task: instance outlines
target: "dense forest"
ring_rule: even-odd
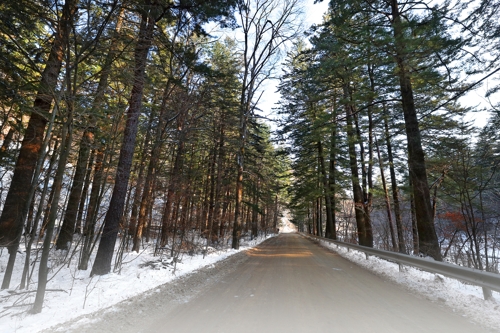
[[[156,255],[177,256],[181,253],[205,253],[208,247],[238,249],[241,238],[277,232],[279,218],[288,208],[299,230],[349,242],[435,258],[498,273],[500,237],[498,176],[500,116],[494,102],[500,32],[497,0],[444,2],[383,0],[379,1],[345,0],[331,1],[322,24],[308,28],[300,24],[305,4],[298,0],[19,0],[0,3],[0,256],[9,259],[3,273],[2,288],[26,289],[37,280],[37,293],[32,313],[41,312],[48,275],[57,268],[48,262],[55,256],[68,258],[59,265],[73,265],[91,275],[103,275],[120,268],[123,253],[151,247]],[[268,82],[280,75],[281,100],[276,106],[278,129],[274,134],[260,102]],[[488,105],[461,106],[460,97],[485,86]],[[474,111],[489,111],[489,122],[481,129],[465,119]],[[11,281],[14,266],[24,267],[21,281]]]
[[[279,87],[282,97],[279,107],[281,126],[278,135],[289,143],[294,181],[290,189],[290,207],[300,229],[318,235],[409,254],[428,256],[483,270],[498,272],[500,236],[498,207],[500,176],[497,172],[499,162],[498,107],[495,97],[497,90],[499,26],[498,21],[499,2],[491,1],[459,1],[455,2],[338,0],[329,2],[329,10],[321,25],[313,26],[308,32],[308,39],[296,42],[285,63],[285,71]],[[479,88],[474,101],[461,105],[460,98]],[[482,117],[488,117],[486,125],[477,127],[475,121]]]

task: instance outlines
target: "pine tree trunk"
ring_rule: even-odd
[[[249,112],[248,107],[241,106],[245,109],[241,112],[240,119],[239,142],[239,146],[237,154],[237,168],[236,189],[235,193],[236,197],[235,199],[234,216],[232,240],[232,248],[237,250],[239,247],[239,241],[241,236],[242,230],[242,212],[243,190],[244,161],[244,159],[246,141],[248,114]]]
[[[386,205],[386,210],[388,218],[390,233],[392,244],[393,251],[398,251],[398,244],[396,240],[393,223],[392,214],[389,196],[384,173],[384,167],[379,148],[378,141],[375,141],[377,151],[377,155],[379,162],[380,174],[384,193],[384,197]]]
[[[78,209],[78,213],[76,223],[75,233],[82,234],[83,232],[83,228],[82,224],[83,218],[85,211],[87,199],[88,191],[90,188],[92,172],[92,167],[94,163],[95,157],[95,149],[92,149],[90,154],[88,163],[86,167],[86,173],[82,192]]]
[[[0,219],[0,246],[18,246],[27,212],[25,208],[29,190],[40,151],[47,122],[46,116],[50,111],[54,96],[69,34],[72,20],[77,9],[78,0],[67,0],[64,5],[61,18],[58,24],[51,50],[44,70],[42,74],[38,93],[35,99],[32,113],[24,136],[11,183]]]
[[[362,184],[363,206],[363,210],[365,215],[364,220],[364,227],[366,240],[366,244],[373,244],[373,233],[371,223],[371,208],[373,199],[372,188],[373,190],[372,175],[372,168],[371,164],[372,156],[372,138],[371,127],[369,133],[369,159],[368,166],[365,160],[365,150],[361,134],[361,132],[358,120],[357,113],[352,112],[352,114],[356,130],[356,139],[360,149],[359,157],[360,155],[361,173]],[[368,108],[370,121],[371,121],[370,107]]]
[[[179,186],[181,182],[181,175],[185,152],[184,123],[184,114],[181,114],[178,118],[178,127],[179,135],[177,149],[175,156],[174,165],[172,169],[170,182],[168,186],[165,207],[162,218],[161,241],[159,246],[164,247],[168,242],[168,232],[171,228],[172,222],[176,222],[175,210],[173,209],[174,205],[178,199],[175,192],[179,192]]]
[[[64,125],[62,136],[63,138],[61,145],[61,154],[53,184],[54,192],[54,196],[49,215],[45,238],[43,244],[43,250],[39,265],[38,284],[35,300],[31,313],[40,313],[42,309],[46,288],[48,273],[48,259],[52,241],[53,233],[57,216],[59,203],[63,181],[66,166],[66,162],[68,157],[72,142],[72,130],[71,126],[72,118],[72,107],[68,107],[69,110],[67,124]]]
[[[336,214],[336,206],[337,208],[336,199],[336,162],[337,156],[336,152],[337,148],[337,142],[336,138],[337,134],[337,125],[338,124],[334,123],[332,132],[331,136],[329,170],[328,184],[330,192],[330,199],[332,214],[332,222],[333,226],[332,233],[332,238],[337,239]],[[336,109],[335,105],[333,109]]]
[[[77,221],[77,215],[79,211],[85,177],[86,176],[89,157],[94,140],[94,134],[96,123],[94,113],[102,106],[104,99],[104,95],[108,85],[108,81],[111,70],[112,63],[115,59],[117,51],[116,46],[118,35],[120,31],[122,23],[124,10],[122,9],[118,17],[112,42],[111,41],[110,51],[107,55],[105,60],[96,92],[96,96],[93,102],[89,115],[89,125],[84,132],[81,141],[79,155],[75,169],[75,173],[62,225],[56,244],[56,249],[61,250],[68,250],[68,244],[71,244],[76,227]]]
[[[103,176],[103,169],[104,151],[102,147],[96,151],[96,160],[94,166],[94,175],[87,213],[86,219],[84,227],[83,236],[85,237],[83,245],[82,252],[78,268],[80,270],[87,270],[93,244],[95,232],[95,225],[96,225],[98,209],[100,200],[100,195]]]
[[[36,234],[38,230],[39,220],[40,222],[42,211],[42,206],[45,201],[49,186],[49,182],[51,178],[50,175],[56,163],[58,146],[58,142],[56,139],[53,150],[53,153],[49,162],[49,165],[46,171],[47,175],[45,179],[42,193],[39,202],[36,215],[35,216],[31,232],[29,236],[29,240],[26,246],[26,251],[25,264],[23,270],[20,287],[20,289],[24,289],[28,287],[29,283],[28,274],[30,266],[31,251],[32,245],[36,237]]]
[[[392,22],[395,41],[396,57],[396,61],[400,85],[408,148],[408,160],[414,195],[414,200],[419,240],[419,250],[423,255],[430,256],[439,261],[442,260],[437,237],[435,230],[426,171],[425,156],[422,146],[418,120],[414,102],[413,89],[408,68],[407,70],[404,40],[404,34],[397,0],[391,0],[393,22]]]
[[[138,246],[140,243],[140,239],[142,236],[142,231],[145,227],[147,225],[148,209],[151,205],[153,194],[153,189],[155,177],[156,170],[159,159],[161,144],[161,139],[157,139],[152,149],[143,191],[142,196],[139,207],[139,211],[136,231],[134,235],[134,246],[133,251],[139,251]]]
[[[140,211],[140,207],[143,196],[145,186],[146,178],[144,174],[145,172],[146,163],[147,157],[151,154],[148,154],[151,140],[151,134],[153,130],[153,123],[155,116],[154,112],[150,112],[149,119],[146,134],[142,143],[140,147],[140,160],[135,168],[139,168],[137,179],[135,186],[133,186],[135,190],[133,199],[132,203],[132,207],[128,224],[128,229],[134,240],[137,233],[139,215]],[[128,203],[127,206],[128,209]],[[142,235],[142,229],[141,232]]]
[[[76,220],[85,177],[88,160],[90,153],[90,146],[93,141],[93,132],[85,131],[82,139],[74,177],[63,221],[56,243],[56,250],[68,250],[73,239],[73,235],[75,230]]]
[[[204,230],[206,237],[206,247],[209,243],[213,243],[212,236],[213,238],[213,229],[215,209],[215,205],[216,181],[216,166],[218,154],[217,147],[214,147],[212,151],[212,157],[210,161],[209,169],[209,173],[207,182],[208,187],[208,201],[207,218],[206,229]]]
[[[410,195],[410,214],[412,230],[413,250],[413,254],[416,255],[420,254],[419,247],[419,240],[416,215],[416,210],[414,198],[414,194],[411,177],[409,178],[410,190],[411,190]]]
[[[313,231],[311,220],[311,214],[310,209],[308,206],[307,213],[307,217],[308,215],[307,222],[308,220],[307,229],[307,233],[312,235]]]
[[[217,138],[215,143],[211,178],[209,202],[208,221],[208,229],[209,227],[207,242],[207,247],[210,241],[213,245],[218,239],[218,233],[220,222],[220,198],[222,177],[224,158],[224,139],[225,135],[224,128],[224,121],[217,121],[214,130],[214,134]]]
[[[217,175],[215,191],[215,201],[214,214],[212,226],[212,232],[214,235],[214,240],[218,240],[220,233],[218,232],[223,226],[221,207],[222,187],[222,182],[224,170],[225,148],[224,149],[225,141],[225,129],[223,121],[220,126],[219,138],[218,145],[217,170]]]
[[[323,232],[322,213],[322,202],[321,197],[318,197],[316,200],[316,213],[317,219],[316,217],[317,227],[317,236],[321,237],[323,236]]]
[[[398,238],[398,248],[400,253],[406,253],[406,247],[404,238],[402,216],[400,207],[399,194],[396,177],[391,143],[388,123],[387,116],[388,118],[386,106],[384,104],[384,117],[385,137],[386,141],[389,164],[390,175],[391,181],[391,185],[394,208],[396,227]]]
[[[258,237],[258,211],[259,195],[258,195],[260,183],[261,182],[257,181],[255,192],[253,198],[253,204],[251,218],[251,238],[252,240]]]
[[[333,212],[331,200],[330,186],[329,185],[326,169],[324,155],[322,142],[318,140],[317,144],[319,163],[324,192],[325,201],[326,207],[326,219],[327,217],[326,225],[325,238],[336,239],[335,231],[335,227],[333,223]]]
[[[123,212],[132,162],[138,128],[138,124],[145,81],[145,71],[149,49],[151,45],[155,24],[155,19],[146,13],[144,13],[141,20],[139,35],[137,44],[135,50],[135,57],[134,80],[127,115],[127,119],[115,179],[115,184],[110,202],[108,211],[105,218],[103,231],[91,275],[103,275],[109,273],[111,269],[111,263],[118,232],[119,225]]]
[[[0,162],[7,156],[9,148],[13,140],[15,130],[13,126],[11,126],[8,132],[4,137],[2,145],[0,149]]]
[[[356,222],[358,233],[358,241],[360,245],[367,246],[373,246],[373,244],[369,242],[369,238],[367,237],[366,224],[365,220],[366,216],[364,206],[364,201],[363,192],[360,185],[357,157],[355,146],[357,139],[353,125],[352,106],[348,104],[345,105],[347,126],[347,135],[349,155],[349,160],[351,172],[351,176]],[[345,98],[349,98],[348,86],[344,86],[344,94]]]
[[[32,194],[34,190],[33,178],[43,144],[43,138],[47,121],[45,117],[50,111],[53,100],[64,55],[65,47],[68,42],[71,22],[77,9],[78,0],[67,0],[64,5],[61,18],[58,24],[51,50],[44,70],[42,74],[39,90],[35,99],[32,113],[25,132],[9,189],[0,218],[0,246],[8,246],[10,255],[8,264],[2,284],[2,290],[9,287],[13,267],[28,210],[31,204]]]

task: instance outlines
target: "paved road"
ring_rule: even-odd
[[[206,274],[204,287],[182,301],[156,304],[155,311],[127,311],[126,318],[116,319],[121,325],[114,324],[107,321],[107,328],[94,324],[76,331],[83,332],[111,331],[113,326],[119,332],[201,332],[205,333],[284,332],[398,332],[441,332],[466,333],[488,332],[442,305],[412,294],[395,284],[387,281],[353,264],[334,253],[297,234],[282,234],[266,241],[256,248],[240,255],[239,259],[228,269]],[[149,304],[145,298],[141,303]],[[133,309],[138,309],[137,305],[133,305]]]

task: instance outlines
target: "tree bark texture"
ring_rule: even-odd
[[[35,99],[33,109],[24,136],[14,171],[13,177],[0,219],[0,246],[13,246],[17,249],[27,211],[26,212],[28,192],[33,180],[33,176],[42,145],[47,120],[46,116],[50,111],[52,105],[66,46],[68,42],[72,21],[77,9],[78,0],[67,0],[63,7],[61,19],[58,23],[54,39],[46,65],[42,74],[39,89]]]
[[[332,221],[333,227],[332,231],[333,235],[333,239],[337,239],[336,214],[337,205],[336,202],[336,174],[337,152],[337,125],[338,124],[334,123],[331,135],[330,152],[329,169],[329,173],[328,182],[330,199],[332,214]],[[336,109],[335,105],[333,109]]]
[[[96,124],[96,120],[93,114],[103,105],[105,93],[107,88],[112,65],[117,53],[116,46],[119,33],[121,29],[124,11],[123,8],[117,18],[115,30],[109,51],[104,62],[98,85],[96,90],[96,94],[89,115],[89,125],[84,132],[81,141],[79,155],[75,169],[75,173],[62,225],[56,244],[56,249],[61,250],[68,250],[68,245],[72,242],[77,220],[77,215],[79,210],[85,178],[87,171],[88,162],[94,139],[94,133]]]
[[[135,57],[134,80],[127,115],[126,125],[117,168],[115,180],[115,184],[110,202],[109,208],[104,221],[104,226],[95,261],[92,270],[91,275],[103,275],[109,273],[111,269],[111,262],[118,233],[119,225],[123,212],[132,162],[138,128],[138,123],[140,112],[144,86],[147,57],[152,40],[155,24],[155,18],[147,13],[142,15],[138,40],[135,50]]]
[[[239,144],[238,151],[236,155],[237,163],[237,170],[236,187],[235,196],[236,194],[235,202],[233,228],[232,248],[237,250],[239,247],[239,241],[242,231],[242,220],[243,186],[244,164],[244,159],[246,142],[248,119],[250,111],[250,102],[245,90],[243,89],[241,97],[240,125],[239,132]],[[249,89],[251,93],[253,87]]]
[[[393,223],[392,214],[389,196],[384,171],[384,165],[381,156],[378,141],[375,141],[377,152],[377,156],[379,161],[380,173],[384,194],[384,197],[386,205],[386,210],[388,218],[388,221],[393,250],[396,251],[398,250],[398,244],[396,240]]]
[[[358,140],[353,125],[352,106],[346,103],[345,107],[346,113],[347,127],[346,131],[347,135],[349,155],[349,160],[351,172],[351,177],[353,189],[353,194],[355,213],[356,221],[358,232],[358,240],[360,245],[372,247],[373,243],[367,235],[367,230],[366,226],[367,224],[365,210],[364,198],[359,179],[359,175],[357,157],[355,146],[355,142]],[[349,97],[349,88],[344,85],[344,95],[347,100]]]
[[[360,148],[360,156],[361,170],[362,182],[363,208],[365,215],[364,221],[365,225],[365,236],[367,244],[373,244],[373,232],[371,224],[371,209],[373,198],[373,194],[372,167],[371,162],[373,159],[373,149],[371,127],[369,127],[369,159],[368,166],[365,160],[365,151],[358,119],[357,113],[351,111],[355,125],[357,137],[357,142]],[[368,108],[369,118],[371,123],[371,108]]]
[[[95,225],[96,225],[98,209],[100,200],[100,195],[103,176],[103,169],[104,151],[101,146],[96,153],[96,160],[94,166],[94,175],[87,213],[83,232],[83,236],[85,237],[83,245],[82,252],[78,268],[80,270],[87,270],[90,257],[92,251],[95,232]]]
[[[322,142],[318,140],[317,144],[319,161],[320,163],[320,167],[324,192],[326,208],[326,216],[327,218],[326,225],[325,238],[336,239],[336,232],[333,217],[333,212],[331,199],[330,186],[328,180],[326,168]]]
[[[404,238],[402,217],[401,213],[399,197],[399,189],[398,189],[393,156],[388,123],[387,116],[387,110],[384,104],[384,117],[385,137],[387,149],[391,182],[391,186],[394,208],[396,227],[398,239],[398,248],[400,253],[406,253],[406,247]]]
[[[185,135],[184,120],[185,114],[181,113],[177,118],[178,138],[178,144],[173,167],[171,173],[170,182],[168,186],[165,206],[162,218],[161,241],[159,246],[164,247],[168,242],[168,234],[172,227],[172,224],[175,224],[177,217],[174,206],[178,199],[176,194],[179,190],[179,186],[181,183],[181,179],[182,167],[184,163],[185,145]]]
[[[71,112],[68,116],[67,124],[64,125],[63,134],[63,138],[61,146],[61,154],[53,184],[54,192],[54,196],[50,211],[43,247],[42,254],[39,265],[38,283],[36,295],[33,307],[31,310],[32,313],[41,313],[45,294],[48,275],[49,270],[48,265],[48,261],[55,224],[57,217],[58,210],[66,163],[69,153],[72,141],[72,130],[71,126],[72,120],[72,116]]]
[[[397,0],[392,0],[391,2],[393,21],[393,29],[395,41],[396,57],[396,61],[399,78],[406,133],[407,137],[409,170],[413,188],[415,209],[419,240],[419,251],[424,255],[432,257],[441,262],[442,258],[435,229],[430,198],[430,194],[426,171],[425,156],[422,146],[418,120],[414,101],[413,90],[410,75],[406,63],[406,54],[404,42],[404,33]]]
[[[86,173],[88,158],[90,154],[91,147],[90,146],[93,141],[93,133],[89,131],[85,131],[83,135],[75,172],[63,221],[56,243],[56,250],[68,250],[73,239],[73,235],[75,231],[76,219],[83,187],[84,180]]]

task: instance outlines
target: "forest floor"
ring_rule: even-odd
[[[71,322],[54,327],[46,332],[180,332],[373,332],[495,332],[495,324],[467,314],[467,309],[453,309],[442,297],[426,295],[374,273],[344,258],[340,255],[296,233],[290,233],[271,238],[251,249],[235,254],[228,258],[145,293],[100,312],[79,317]],[[497,302],[482,302],[493,308],[498,313]],[[436,295],[431,283],[426,282],[430,287],[430,295]]]

